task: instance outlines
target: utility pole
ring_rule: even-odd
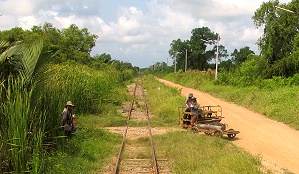
[[[215,80],[217,80],[218,72],[218,59],[219,49],[218,51],[219,47],[219,35],[218,33],[217,42],[216,55],[216,65],[215,76]]]
[[[185,73],[187,70],[187,50],[186,48],[186,52],[185,63]]]
[[[177,53],[175,54],[174,67],[174,73],[176,73],[176,59]]]

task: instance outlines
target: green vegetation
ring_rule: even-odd
[[[1,171],[14,171],[17,173],[32,171],[34,173],[38,173],[40,166],[39,155],[42,150],[42,139],[45,125],[44,112],[37,113],[34,106],[31,106],[31,100],[33,93],[34,84],[32,82],[33,73],[36,68],[36,64],[41,52],[43,45],[41,40],[37,40],[28,45],[29,44],[11,43],[4,41],[0,41],[0,66],[1,70],[0,77],[0,89],[1,93],[0,98],[0,151]],[[32,88],[27,87],[32,85]]]
[[[227,140],[211,136],[207,136],[203,134],[195,134],[190,131],[175,131],[177,132],[172,132],[162,135],[158,135],[154,136],[155,143],[157,156],[167,157],[171,162],[171,166],[173,173],[203,174],[226,173],[262,173],[259,169],[261,164],[259,159],[248,154],[237,148],[237,147]]]
[[[293,75],[298,72],[298,52],[298,40],[299,36],[298,29],[299,20],[298,9],[299,1],[292,1],[286,4],[279,4],[279,0],[272,0],[274,1],[265,2],[256,10],[253,17],[252,16],[253,21],[257,27],[264,27],[264,33],[260,39],[258,40],[258,44],[261,51],[261,59],[265,62],[264,67],[267,71],[266,76],[264,77],[268,78],[274,75],[277,76],[284,76],[289,77]],[[277,9],[276,6],[278,6],[296,12],[294,13],[290,13],[280,9]]]
[[[118,153],[120,144],[123,136],[110,133],[102,129],[102,126],[100,120],[103,120],[103,117],[112,117],[116,115],[110,113],[106,114],[94,115],[77,115],[78,126],[78,130],[73,138],[64,145],[61,150],[54,150],[49,152],[44,161],[45,165],[45,169],[44,173],[54,174],[59,173],[98,173],[95,171],[101,170],[103,164],[109,162],[114,155],[115,157]],[[111,107],[116,109],[115,107]]]
[[[151,124],[155,127],[156,126],[170,127],[177,126],[178,120],[178,112],[177,107],[181,106],[184,102],[183,103],[181,102],[185,100],[185,97],[181,96],[179,91],[177,89],[167,86],[161,84],[161,83],[154,79],[155,78],[151,75],[150,75],[143,77],[144,84],[143,82],[144,87],[147,91],[147,95],[148,95],[147,99],[149,110],[156,116],[151,120]]]

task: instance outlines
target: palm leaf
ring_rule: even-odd
[[[21,54],[22,50],[22,47],[20,46],[20,42],[15,42],[11,44],[9,42],[5,41],[1,40],[3,41],[0,41],[0,52],[1,50],[0,58],[0,63],[2,63],[7,59],[13,57],[14,55],[18,55]]]
[[[29,45],[25,45],[23,50],[23,54],[22,61],[24,68],[23,75],[27,80],[31,79],[33,74],[36,70],[37,66],[36,66],[38,62],[43,49],[43,41],[41,40],[37,40]]]

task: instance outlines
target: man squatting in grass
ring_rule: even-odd
[[[72,113],[73,108],[74,106],[71,101],[67,101],[65,108],[63,109],[62,116],[62,125],[64,128],[65,136],[67,136],[67,138],[71,138],[71,134],[76,130],[74,123],[75,119],[75,117]]]

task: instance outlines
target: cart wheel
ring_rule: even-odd
[[[222,131],[216,130],[214,133],[215,136],[218,137],[222,137]]]
[[[213,134],[211,133],[205,132],[205,134],[211,136]]]
[[[230,139],[235,137],[237,135],[235,134],[228,134],[228,138],[230,138]]]
[[[199,131],[200,130],[196,127],[192,127],[191,130],[193,133],[198,133]]]

